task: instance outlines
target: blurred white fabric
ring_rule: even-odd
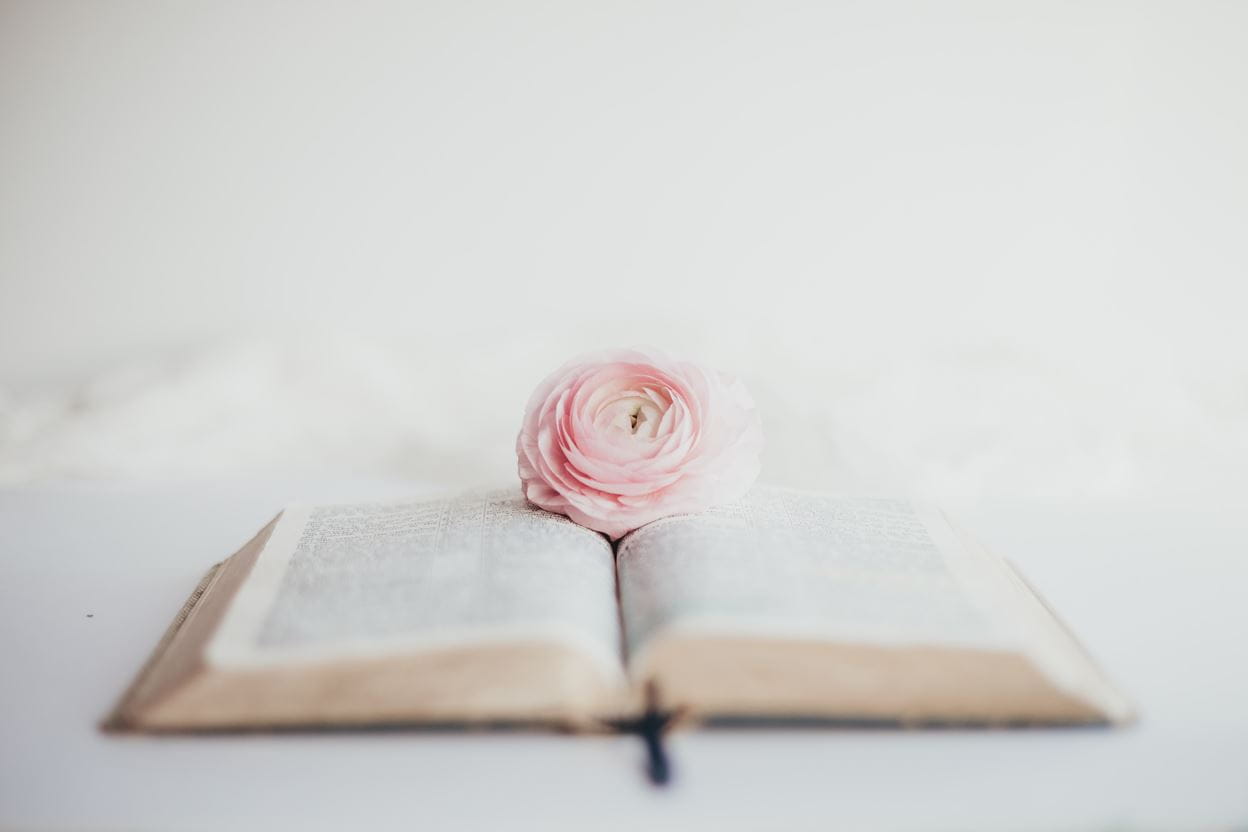
[[[782,359],[767,353],[701,356],[744,377],[760,403],[768,439],[763,476],[769,481],[816,488],[918,494],[960,499],[1015,497],[1160,500],[1245,495],[1244,471],[1248,471],[1248,400],[1242,371],[1164,374],[1145,368],[1130,373],[1041,360],[1002,349],[918,353],[881,362]],[[514,478],[513,440],[527,395],[543,374],[571,356],[576,345],[524,342],[481,353],[346,336],[254,337],[220,343],[178,358],[127,364],[81,385],[0,398],[0,483],[23,483],[73,478],[138,479],[327,473],[417,477],[454,487]]]

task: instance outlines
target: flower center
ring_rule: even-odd
[[[603,408],[601,417],[607,425],[626,432],[635,438],[645,440],[654,439],[663,416],[663,408],[648,395],[623,395]]]

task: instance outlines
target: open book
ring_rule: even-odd
[[[1006,562],[987,552],[935,509],[898,500],[842,498],[759,486],[739,504],[653,522],[611,545],[605,537],[529,505],[516,491],[479,492],[452,499],[288,508],[202,581],[106,725],[116,729],[165,730],[282,726],[527,723],[593,730],[639,712],[647,688],[694,718],[881,720],[999,724],[1116,722],[1128,718],[1130,708],[1064,628]]]

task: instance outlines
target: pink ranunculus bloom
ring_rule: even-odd
[[[541,382],[529,401],[517,442],[518,468],[525,496],[534,504],[615,538],[663,516],[694,512],[743,497],[759,473],[762,430],[754,402],[740,381],[695,363],[671,359],[655,351],[624,349],[589,354],[564,365]]]

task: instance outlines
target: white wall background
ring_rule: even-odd
[[[771,437],[766,476],[796,484],[976,497],[1005,495],[1164,500],[1248,491],[1248,15],[1248,3],[786,3],[782,2],[54,3],[0,3],[0,481],[314,471],[429,477],[455,483],[510,475],[512,435],[527,391],[550,366],[585,348],[638,341],[695,353],[743,374],[759,396]]]

